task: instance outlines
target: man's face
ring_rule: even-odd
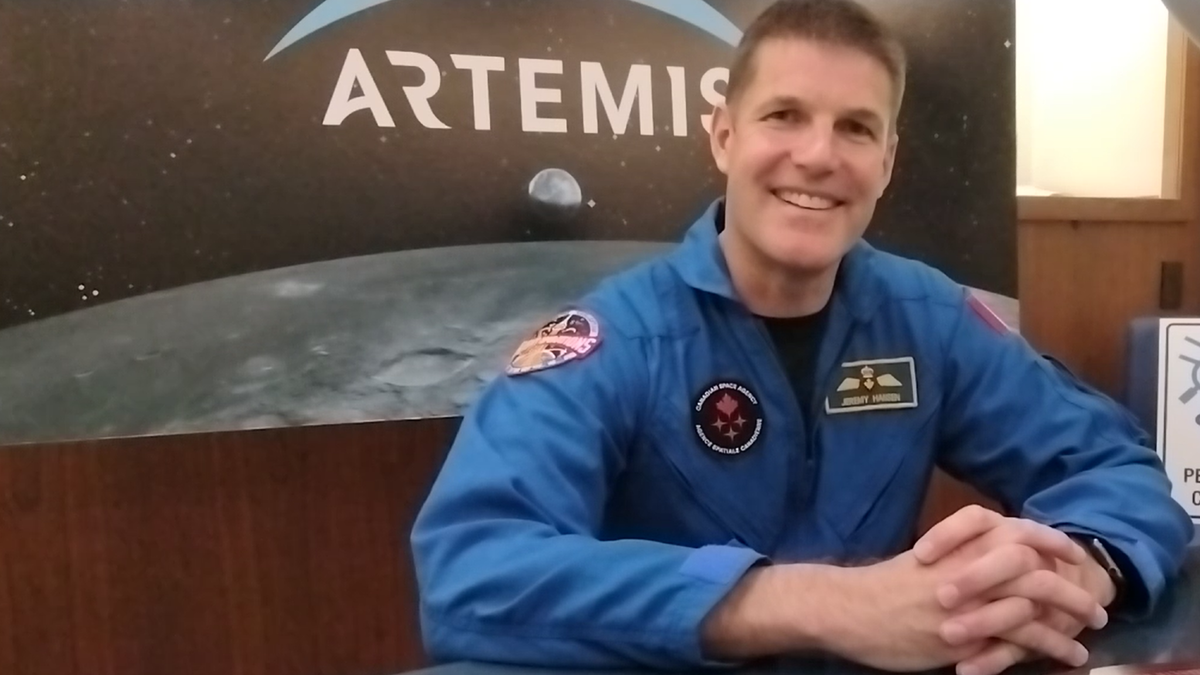
[[[863,234],[891,177],[897,139],[891,120],[892,83],[884,66],[862,51],[800,39],[774,39],[761,43],[754,58],[753,76],[731,107],[717,110],[712,123],[711,146],[719,169],[727,175],[726,230],[758,259],[803,274],[818,274],[832,268]]]

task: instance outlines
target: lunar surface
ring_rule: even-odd
[[[609,275],[668,249],[670,244],[592,241],[486,245],[408,251],[321,262],[221,279],[114,302],[0,331],[0,444],[450,416],[460,415],[486,382],[499,374],[518,343],[531,329]],[[1008,322],[1015,322],[1016,302],[986,293],[984,297]]]

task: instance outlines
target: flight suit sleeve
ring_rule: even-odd
[[[953,313],[945,354],[942,441],[939,460],[945,470],[1000,502],[1010,514],[1034,520],[1072,534],[1093,535],[1106,542],[1137,577],[1130,580],[1140,592],[1117,612],[1132,619],[1152,612],[1168,581],[1179,569],[1195,530],[1185,510],[1172,499],[1170,482],[1149,438],[1129,412],[1108,397],[1077,379],[1057,362],[1034,351],[1024,339],[1002,327],[979,301],[965,294]]]
[[[699,628],[704,617],[762,556],[743,547],[711,546],[696,549],[643,540],[600,540],[598,536],[611,487],[622,471],[649,400],[649,367],[641,341],[608,334],[588,356],[535,372],[498,376],[468,413],[413,528],[411,542],[419,590],[422,633],[429,657],[437,661],[471,660],[538,666],[584,668],[639,667],[670,668],[712,665],[702,657]]]

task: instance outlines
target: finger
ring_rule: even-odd
[[[1027,650],[1008,642],[998,642],[983,651],[959,663],[956,668],[957,675],[996,675],[1025,660],[1030,654]]]
[[[977,609],[955,616],[942,623],[940,630],[941,637],[949,644],[955,646],[999,636],[1010,632],[1033,621],[1038,617],[1039,609],[1031,600],[1019,597],[1009,597],[988,603]]]
[[[1044,607],[1040,607],[1041,613],[1040,620],[1052,628],[1070,637],[1074,637],[1080,634],[1086,625],[1074,617],[1066,613],[1056,609]]]
[[[1058,558],[1073,564],[1082,564],[1089,555],[1077,542],[1064,532],[1032,520],[1013,518],[1004,528],[1010,536],[1009,542],[1025,545],[1042,554]]]
[[[1033,621],[1003,636],[1004,640],[1036,654],[1040,654],[1073,667],[1081,667],[1087,663],[1089,656],[1087,649],[1079,642],[1063,634],[1040,621]]]
[[[945,609],[954,609],[964,600],[976,597],[989,590],[1012,581],[1041,568],[1041,558],[1033,549],[1018,545],[1010,545],[995,549],[970,564],[937,589],[937,598]]]
[[[1065,614],[1072,620],[1095,629],[1103,628],[1108,622],[1107,612],[1090,593],[1053,571],[1041,569],[1031,572],[1011,581],[996,589],[996,595],[1022,597],[1034,602],[1049,610],[1056,610]]]
[[[968,541],[985,533],[998,526],[1005,518],[1000,514],[977,505],[964,508],[936,524],[917,541],[912,550],[917,560],[923,564],[932,564]]]

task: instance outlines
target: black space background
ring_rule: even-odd
[[[721,189],[698,117],[706,111],[699,83],[704,70],[726,64],[732,48],[697,29],[642,6],[620,0],[398,0],[366,10],[312,35],[264,63],[264,57],[282,36],[319,3],[315,0],[71,1],[49,3],[0,0],[0,329],[125,297],[215,278],[307,262],[414,248],[491,242],[566,239],[674,239]],[[1016,296],[1013,0],[868,0],[868,4],[901,32],[912,58],[897,175],[867,238],[883,248],[931,262],[967,284]],[[635,115],[628,134],[614,139],[602,112],[600,135],[583,135],[578,63],[598,60],[618,94],[631,63],[653,64],[656,136],[637,136]],[[381,130],[366,111],[353,114],[340,128],[320,124],[348,49],[361,49],[398,127]],[[542,106],[543,115],[567,118],[569,134],[528,134],[521,132],[516,61],[520,57],[561,59],[566,73],[538,80],[563,87],[563,104]],[[433,109],[451,130],[425,130],[413,118],[400,87],[420,79],[415,69],[391,67],[384,54],[389,48],[431,55],[446,73]],[[553,224],[533,218],[526,190],[531,176],[547,166],[565,169],[581,183],[585,205],[572,222]],[[504,56],[507,71],[491,75],[492,132],[473,130],[470,73],[453,68],[451,52]],[[687,68],[689,137],[672,135],[668,64]],[[741,27],[767,4],[765,0],[714,0],[710,3]]]

